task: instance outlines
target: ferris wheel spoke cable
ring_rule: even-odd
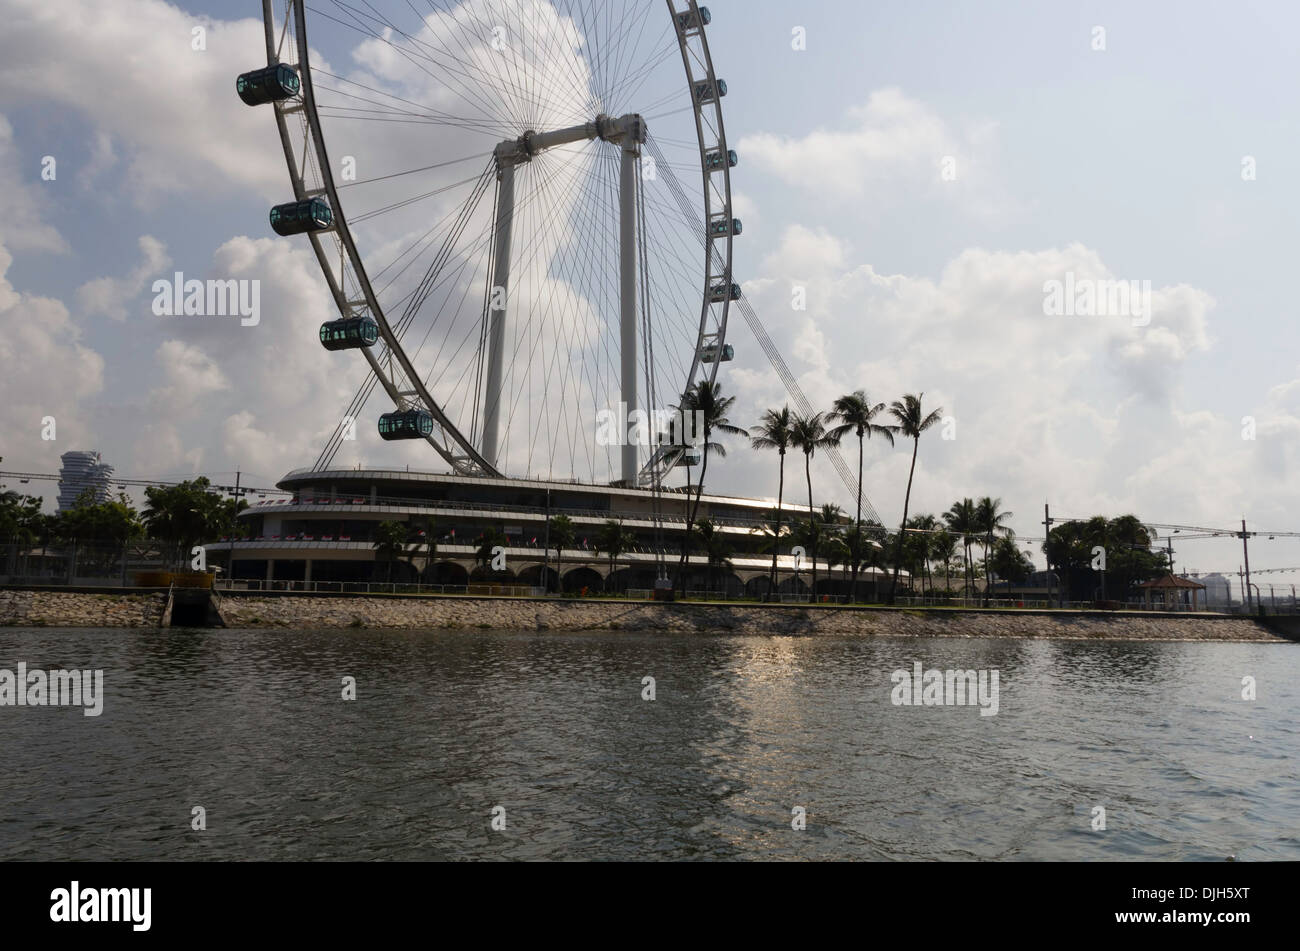
[[[441,52],[462,68],[458,72],[471,82],[470,70],[478,75],[478,81],[487,82],[498,91],[519,91],[517,84],[512,84],[496,67],[496,58],[490,58],[494,71],[491,76],[476,62],[463,60],[444,43],[440,46]],[[449,23],[455,27],[459,35],[454,43],[462,49],[472,49],[475,36],[469,32],[459,16],[439,17],[439,23]],[[413,44],[417,44],[433,53],[435,48],[424,40],[400,30],[395,25],[387,23],[392,30],[399,33]],[[469,4],[463,4],[455,11],[477,19]],[[522,116],[516,103],[512,103],[513,108],[508,110],[517,124]],[[416,15],[423,28],[428,22],[407,0],[407,4]],[[385,18],[366,0],[362,0],[381,19]],[[491,28],[483,29],[484,25],[478,21],[484,35],[491,35]],[[436,9],[430,4],[431,10],[436,14],[443,12]],[[430,36],[437,36],[430,29]],[[432,61],[440,62],[431,56]]]
[[[666,60],[671,58],[680,51],[675,37],[671,32],[671,28],[665,28],[663,35],[669,36],[669,40],[651,54],[636,68],[629,71],[611,90],[611,95],[617,101],[635,102],[637,94],[645,83]],[[654,101],[639,108],[638,112],[644,116],[665,101],[681,98],[681,90],[675,90]]]
[[[448,89],[458,95],[469,104],[492,116],[505,127],[511,127],[513,123],[510,117],[504,114],[494,105],[475,93],[472,86],[468,87],[469,95],[479,100],[476,107],[466,94],[467,88],[463,83],[449,78],[455,75],[464,75],[463,70],[450,69],[430,56],[417,54],[393,42],[387,37],[360,23],[360,18],[364,13],[338,0],[329,1],[358,23],[352,24],[310,7],[318,15],[355,30],[390,47],[405,59],[436,82],[443,81]],[[449,75],[440,77],[418,62],[419,58],[445,69]],[[393,32],[402,33],[379,16],[378,21]],[[454,89],[451,82],[458,82]]]
[[[349,419],[355,419],[360,409],[368,399],[379,379],[371,367],[368,377],[355,396],[349,412],[345,414],[317,461],[317,468],[330,463],[340,447],[343,435],[349,428]],[[430,273],[440,268],[438,261],[442,259],[446,250],[453,246],[481,195],[481,191],[477,190],[457,212],[457,220],[430,268]],[[394,328],[394,333],[399,342],[404,336],[413,312],[409,304]],[[419,285],[401,300],[409,301],[415,298],[419,291]],[[488,174],[485,170],[484,182],[489,181]]]
[[[635,15],[625,15],[620,17],[622,28],[606,48],[607,54],[612,57],[612,66],[610,73],[614,76],[625,76],[623,65],[626,57],[633,57],[644,32],[645,19],[653,9],[657,9],[653,4],[642,4],[642,11],[639,17]],[[615,99],[615,93],[618,83],[614,82],[605,89],[606,100],[612,108]],[[635,44],[630,52],[626,48],[628,40],[635,36]]]
[[[558,269],[552,261],[552,270],[558,270],[561,281],[551,280],[547,304],[547,312],[542,313],[543,323],[555,305],[557,296],[574,298],[572,312],[562,305],[564,320],[558,325],[562,328],[582,327],[583,332],[582,346],[577,349],[583,369],[577,380],[586,378],[586,350],[589,339],[589,331],[581,317],[581,305],[586,302],[586,295],[577,291],[583,285],[574,272],[574,260],[563,248],[557,249]],[[581,387],[571,376],[574,362],[573,349],[569,348],[559,372],[560,403],[562,414],[549,436],[552,445],[559,441],[556,437],[565,433],[568,409],[571,404],[576,408],[582,406]],[[553,340],[551,358],[548,362],[546,377],[542,390],[544,397],[548,399],[552,388],[550,381],[556,363],[560,355],[562,336],[556,333]],[[539,187],[549,200],[558,201],[562,198],[544,174],[539,177]],[[575,428],[571,427],[567,431],[570,459],[577,454],[574,437]],[[544,410],[543,418],[555,419],[548,410]],[[546,172],[547,162],[537,168],[540,173]],[[568,399],[572,382],[574,399]],[[571,295],[564,294],[568,289],[574,289]]]
[[[737,303],[739,309],[763,351],[801,414],[810,415],[814,410],[785,362],[747,298],[742,297]],[[828,451],[833,466],[848,491],[856,497],[858,489],[856,477],[849,468],[838,447],[831,447]],[[691,213],[691,206],[673,172],[669,167],[664,174],[670,188],[678,199],[684,215]],[[870,520],[883,524],[873,505],[863,492],[862,503],[864,513]],[[652,140],[649,145],[653,153],[658,151]]]
[[[438,123],[468,128],[477,128],[489,133],[503,137],[508,136],[512,127],[504,124],[493,124],[484,119],[471,119],[454,115],[430,108],[425,105],[379,88],[363,84],[355,80],[332,73],[322,69],[312,68],[313,75],[318,73],[339,82],[345,83],[415,108],[414,110],[401,110],[398,106],[389,107],[397,111],[405,111],[416,117],[425,118]],[[382,106],[383,103],[372,100],[326,86],[317,88],[326,91]]]

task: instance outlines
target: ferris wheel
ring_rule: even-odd
[[[732,276],[732,247],[743,226],[733,215],[730,174],[738,158],[727,146],[722,109],[727,84],[715,74],[706,34],[712,16],[693,0],[428,0],[378,7],[361,0],[263,0],[267,66],[238,76],[237,91],[247,105],[273,107],[293,193],[269,212],[276,234],[307,236],[339,313],[317,331],[327,359],[347,359],[336,351],[359,351],[371,369],[317,463],[327,465],[376,386],[391,404],[377,421],[383,439],[424,439],[458,474],[538,475],[655,486],[672,468],[696,464],[699,450],[656,423],[697,385],[712,384],[733,350],[726,342],[729,309],[742,295]],[[595,420],[610,410],[618,414],[617,440],[599,440]]]

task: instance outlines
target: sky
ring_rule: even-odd
[[[820,407],[859,387],[883,403],[914,392],[949,420],[921,439],[910,512],[941,512],[962,496],[1000,496],[1018,535],[1040,534],[1043,503],[1065,517],[1134,513],[1151,522],[1300,532],[1300,353],[1293,290],[1300,218],[1300,8],[1288,3],[800,2],[713,0],[708,34],[716,71],[729,85],[724,105],[728,143],[741,157],[732,177],[734,213],[744,221],[733,272],[810,400]],[[365,373],[361,359],[325,359],[314,334],[335,308],[305,240],[278,238],[266,227],[266,206],[285,199],[289,182],[271,111],[245,107],[232,92],[234,75],[265,63],[259,3],[145,0],[0,0],[0,469],[53,472],[68,449],[99,449],[123,476],[181,478],[198,472],[263,485],[312,462]],[[173,275],[260,280],[261,323],[154,315],[151,283]],[[737,353],[719,377],[742,426],[789,399],[745,324],[734,311],[728,338]],[[320,21],[320,63],[339,75],[364,76],[454,110],[457,106],[383,58],[383,46]],[[1147,314],[1048,314],[1046,286],[1070,276],[1073,282],[1131,281],[1150,289]],[[374,170],[420,165],[422,127],[380,131],[327,125],[332,151],[373,157]],[[708,469],[711,491],[774,497],[777,460],[734,441]],[[887,523],[900,518],[911,453],[874,440],[866,447],[864,492]],[[338,461],[445,469],[429,447],[380,443],[367,425]],[[1236,570],[1240,543],[1224,539],[1175,544],[1179,569]],[[421,219],[413,212],[357,230],[368,260],[386,260]],[[1253,540],[1252,568],[1300,566],[1297,540]],[[814,493],[851,511],[853,499],[822,456],[812,462]],[[481,150],[471,137],[452,136],[429,155]],[[787,491],[804,493],[802,459],[789,458]],[[194,27],[205,28],[205,49],[192,49]],[[1257,579],[1290,585],[1292,574]],[[52,415],[57,438],[41,438]]]

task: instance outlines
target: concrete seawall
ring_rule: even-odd
[[[734,633],[738,634],[999,637],[1137,640],[1183,640],[1273,642],[1300,635],[1272,629],[1250,618],[1207,615],[933,610],[742,604],[733,605],[455,597],[373,597],[226,593],[221,600],[221,614],[228,627],[245,628],[508,629],[564,631],[615,630],[684,633]],[[157,628],[165,595],[157,593],[0,590],[0,626]]]

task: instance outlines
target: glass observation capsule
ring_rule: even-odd
[[[413,409],[384,414],[378,420],[378,430],[382,439],[389,440],[416,439],[425,437],[433,433],[433,420],[431,415],[423,410]]]
[[[694,85],[695,99],[700,103],[714,101],[714,84],[707,80],[699,80]],[[719,79],[716,82],[716,98],[727,96],[727,86],[725,80]]]
[[[721,302],[729,298],[733,301],[741,299],[741,289],[739,284],[735,283],[728,285],[724,283],[714,284],[710,289],[709,296],[710,302],[717,303]]]
[[[707,7],[698,7],[698,17],[691,11],[677,13],[676,18],[679,29],[685,31],[693,30],[711,23],[711,13]]]
[[[238,95],[246,105],[253,106],[291,98],[299,93],[301,86],[301,81],[296,71],[288,65],[281,63],[244,73],[237,77],[236,86]]]
[[[374,346],[378,339],[379,331],[377,323],[369,317],[354,317],[335,320],[323,323],[320,328],[319,335],[320,342],[326,350],[334,351]]]
[[[328,204],[323,198],[314,198],[277,205],[271,209],[269,217],[270,223],[274,231],[281,236],[289,236],[328,228],[332,223],[332,212]]]
[[[735,168],[738,164],[738,155],[736,151],[728,149],[725,153],[725,160],[724,153],[720,150],[714,150],[705,154],[705,166],[711,171],[721,169],[725,166]]]

